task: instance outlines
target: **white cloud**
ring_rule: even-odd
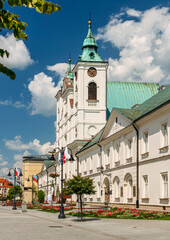
[[[33,61],[30,56],[30,54],[26,46],[23,41],[24,40],[19,40],[14,37],[13,34],[7,34],[5,37],[1,35],[0,38],[0,47],[8,51],[10,55],[8,59],[5,55],[2,59],[1,57],[1,63],[10,68],[24,69],[29,65],[33,63]]]
[[[55,96],[58,90],[58,89],[53,81],[53,79],[42,72],[34,76],[34,78],[30,83],[28,86],[28,88],[32,96],[32,98],[30,106],[32,110],[31,113],[33,115],[37,114],[41,114],[45,116],[48,116],[55,115],[56,111],[56,101]]]
[[[13,164],[14,168],[18,168],[22,169],[22,161],[18,161],[16,162],[15,162],[14,166]]]
[[[3,167],[7,165],[8,163],[8,162],[4,160],[4,158],[2,154],[0,154],[0,167]],[[4,176],[4,175],[8,174],[9,170],[9,169],[5,167],[6,168],[0,168],[0,176]]]
[[[0,171],[0,176],[4,176],[8,174],[9,173],[9,169],[5,167],[6,168],[1,168]]]
[[[4,158],[2,154],[0,154],[0,167],[6,166],[8,163],[8,162],[4,160]]]
[[[154,7],[154,8],[147,10],[143,12],[137,11],[133,9],[127,9],[119,14],[111,18],[108,24],[104,27],[98,30],[97,40],[102,40],[105,42],[109,42],[115,47],[119,48],[119,59],[109,58],[109,72],[108,76],[109,80],[116,81],[136,81],[151,82],[170,83],[170,70],[169,66],[170,58],[170,17],[169,8],[162,7]],[[133,15],[134,19],[129,20],[128,16],[132,17]]]
[[[6,161],[2,161],[1,163],[0,161],[0,166],[5,166],[9,163]]]
[[[64,63],[58,63],[52,66],[47,66],[47,70],[54,71],[57,76],[59,76],[59,81],[57,86],[55,86],[55,84],[52,78],[52,77],[47,76],[46,74],[42,72],[34,76],[34,78],[30,83],[28,86],[32,98],[30,106],[32,115],[39,114],[46,116],[51,116],[56,114],[56,101],[55,96],[60,89],[63,79],[68,67],[68,64]]]
[[[66,63],[58,63],[52,66],[47,66],[47,69],[51,71],[54,71],[56,74],[57,75],[61,76],[60,77],[60,78],[64,77],[65,74],[68,68],[68,64]]]
[[[39,140],[38,139],[34,139],[31,143],[31,141],[27,143],[23,143],[22,140],[21,136],[17,136],[12,140],[5,140],[5,145],[8,149],[17,151],[21,151],[25,150],[24,154],[18,154],[14,155],[14,160],[18,161],[21,160],[21,155],[30,155],[30,152],[29,154],[28,150],[32,150],[36,152],[38,154],[46,154],[53,149],[56,147],[49,142],[45,143],[41,145]]]
[[[8,106],[12,106],[16,108],[25,108],[26,106],[22,103],[19,101],[17,101],[13,103],[11,102],[13,101],[7,100],[2,101],[4,100],[0,100],[0,105]]]
[[[27,156],[32,154],[30,153],[26,150],[23,154],[14,154],[14,161],[22,161],[23,160],[23,156]]]

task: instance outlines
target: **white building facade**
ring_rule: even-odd
[[[169,98],[168,94],[162,94],[163,91],[168,91],[168,87],[159,92],[159,85],[150,83],[128,83],[112,81],[107,82],[107,74],[108,62],[102,60],[97,51],[98,46],[91,32],[91,21],[88,22],[88,33],[83,43],[81,55],[73,70],[71,68],[71,61],[69,58],[69,67],[63,81],[63,85],[56,95],[57,105],[56,151],[67,146],[71,149],[76,161],[71,164],[67,159],[63,167],[64,171],[63,175],[64,181],[79,173],[83,176],[88,176],[93,179],[96,189],[96,194],[91,196],[84,196],[85,201],[98,203],[129,204],[136,204],[165,206],[170,206],[169,199],[169,171],[170,167],[169,150],[169,106],[167,102]],[[56,160],[55,164],[49,167],[45,166],[43,170],[39,175],[40,189],[44,182],[48,181],[46,175],[46,170],[61,172],[61,164],[57,161],[58,157],[58,151],[55,156]],[[55,184],[60,188],[60,176]],[[156,101],[156,107],[152,109]],[[155,96],[157,100],[152,100]]]

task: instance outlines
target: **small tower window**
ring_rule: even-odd
[[[92,82],[90,84],[89,82],[88,89],[88,100],[97,100],[97,88],[96,83]]]

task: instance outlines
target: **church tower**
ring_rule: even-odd
[[[79,59],[73,70],[74,76],[74,97],[75,127],[75,135],[77,139],[89,139],[101,130],[104,126],[106,122],[106,94],[107,72],[108,62],[101,59],[97,52],[98,47],[94,37],[93,37],[91,29],[91,22],[89,19],[88,26],[88,33],[83,43],[82,50],[82,55],[79,56]]]

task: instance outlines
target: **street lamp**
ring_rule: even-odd
[[[16,205],[15,197],[16,193],[16,175],[17,169],[15,168],[11,168],[9,171],[8,175],[6,176],[11,177],[12,176],[11,171],[12,170],[15,172],[13,173],[14,179],[14,197],[13,208],[11,209],[16,210],[17,210]],[[22,177],[23,176],[22,173],[21,169],[19,167],[18,169],[20,170],[19,177]]]
[[[58,217],[59,218],[65,218],[64,212],[63,199],[63,159],[64,153],[64,149],[62,146],[61,150],[60,148],[55,148],[52,152],[48,152],[51,153],[52,157],[51,155],[51,160],[55,160],[55,157],[54,156],[56,152],[56,150],[59,150],[59,151],[61,155],[61,202],[60,209],[60,213]],[[71,151],[70,159],[69,160],[71,163],[75,161],[74,157],[73,159],[72,150],[69,148],[67,149]]]
[[[31,176],[32,182],[32,205],[33,203],[33,175],[29,175],[27,179],[28,183],[30,181],[29,177]]]

